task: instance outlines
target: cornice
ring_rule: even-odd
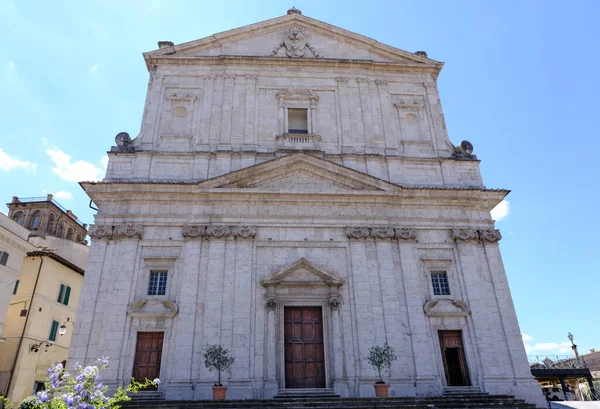
[[[84,276],[85,270],[72,263],[59,255],[51,251],[43,250],[38,250],[36,251],[32,251],[27,253],[27,257],[48,257],[58,262],[68,268]]]

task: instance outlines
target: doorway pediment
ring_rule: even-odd
[[[261,285],[266,288],[273,288],[278,286],[315,285],[324,285],[335,288],[341,287],[345,282],[342,278],[337,277],[318,266],[312,263],[305,258],[301,259],[273,273],[266,279],[261,281]]]

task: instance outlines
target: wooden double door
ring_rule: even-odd
[[[323,331],[323,319],[321,307],[284,307],[285,388],[326,388]]]
[[[458,330],[446,330],[438,332],[446,380],[448,386],[471,386],[470,379],[467,365],[462,337],[462,331]]]
[[[164,332],[138,332],[134,362],[133,373],[133,378],[137,381],[144,382],[145,378],[152,380],[160,377],[160,371]],[[154,385],[145,389],[150,390],[157,389]]]

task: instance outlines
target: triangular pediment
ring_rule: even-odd
[[[401,187],[366,174],[334,163],[326,160],[302,153],[297,153],[275,159],[198,183],[198,187],[214,189],[239,189],[251,191],[304,192],[325,193],[337,193],[353,191],[392,192],[398,192]]]
[[[297,261],[273,273],[265,280],[261,280],[261,284],[265,287],[273,287],[281,285],[325,285],[332,287],[339,287],[344,284],[344,280],[336,276],[322,268],[312,263],[305,258],[302,258]]]
[[[443,64],[425,57],[380,43],[373,39],[348,31],[300,14],[293,13],[287,15],[215,34],[205,38],[177,45],[167,46],[144,54],[147,59],[234,56],[278,57],[304,59],[332,59],[365,60],[413,65],[431,66],[440,69]]]

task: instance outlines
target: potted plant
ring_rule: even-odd
[[[229,351],[221,346],[219,345],[207,345],[203,355],[205,365],[209,370],[216,369],[218,373],[218,381],[213,387],[213,400],[224,400],[226,396],[227,388],[221,384],[221,371],[228,371],[234,363],[234,358],[229,356]]]
[[[369,349],[369,353],[366,360],[377,370],[379,379],[374,385],[376,397],[388,397],[389,390],[389,385],[385,383],[382,379],[381,369],[384,367],[390,367],[392,362],[396,360],[397,358],[394,353],[393,348],[386,343],[382,346],[374,346]]]

